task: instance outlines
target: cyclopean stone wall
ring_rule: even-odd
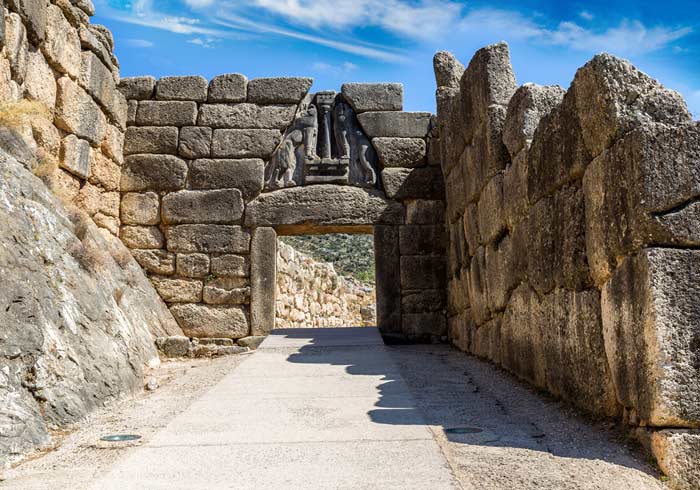
[[[34,172],[45,180],[64,203],[72,203],[89,214],[97,225],[116,235],[119,231],[119,182],[123,157],[122,150],[127,111],[127,101],[116,87],[119,81],[119,64],[113,53],[114,43],[111,33],[103,26],[90,24],[90,16],[94,14],[92,1],[46,0],[7,0],[0,3],[4,24],[0,22],[0,45],[3,49],[0,58],[0,118],[5,125],[14,127],[38,155],[41,165]]]
[[[700,267],[698,204],[700,193],[700,123],[693,122],[682,98],[624,61],[609,55],[598,55],[578,71],[569,89],[528,84],[518,87],[510,64],[508,46],[502,43],[479,50],[466,69],[447,52],[435,56],[440,154],[445,179],[449,244],[448,263],[449,328],[451,341],[462,349],[495,362],[533,384],[598,415],[621,417],[631,427],[640,427],[661,466],[676,486],[696,489],[699,483],[700,429]]]
[[[276,328],[313,327],[343,327],[376,326],[375,292],[373,285],[364,284],[357,280],[337,273],[332,263],[320,262],[309,256],[280,241],[278,245],[277,270]]]
[[[426,340],[445,337],[444,186],[431,138],[431,114],[402,112],[402,86],[397,84],[345,84],[341,94],[323,93],[324,99],[344,104],[343,114],[359,124],[363,132],[353,140],[375,168],[376,182],[342,186],[334,183],[305,184],[298,178],[275,179],[266,174],[265,169],[286,170],[292,159],[299,157],[297,171],[303,168],[306,149],[297,145],[311,137],[322,140],[324,118],[319,127],[299,126],[315,114],[310,109],[312,79],[300,78],[276,78],[248,80],[240,74],[227,74],[208,81],[200,77],[134,78],[122,80],[121,89],[130,102],[125,148],[125,163],[121,178],[121,239],[133,252],[187,335],[195,337],[238,337],[265,335],[275,323],[277,235],[339,232],[376,234],[378,324],[386,336]],[[333,141],[324,159],[316,158],[313,164],[342,161],[329,159],[343,149]],[[348,159],[359,158],[353,146]],[[330,137],[341,139],[338,129]]]

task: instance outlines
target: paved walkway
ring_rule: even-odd
[[[93,485],[93,490],[149,490],[288,489],[359,490],[368,489],[425,490],[460,489],[438,444],[435,440],[387,348],[374,328],[278,330],[264,342],[260,349],[152,438],[115,465],[111,471]]]

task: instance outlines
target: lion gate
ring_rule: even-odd
[[[125,144],[126,159],[121,178],[121,235],[188,336],[238,338],[267,334],[274,326],[275,314],[277,235],[332,233],[373,233],[375,242],[378,326],[387,340],[431,341],[446,336],[446,272],[444,212],[444,181],[436,154],[438,143],[431,135],[433,117],[428,113],[402,112],[403,90],[401,84],[345,84],[340,93],[329,91],[310,94],[311,78],[247,79],[238,73],[216,77],[209,83],[201,77],[127,78],[120,85],[129,102],[129,123]]]

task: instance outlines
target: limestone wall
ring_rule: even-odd
[[[446,333],[444,256],[444,187],[432,138],[431,114],[402,112],[402,87],[398,84],[345,84],[339,97],[351,106],[378,159],[379,184],[369,187],[327,184],[301,185],[274,190],[265,189],[265,168],[297,117],[309,105],[311,78],[273,78],[248,80],[241,74],[226,74],[208,81],[201,77],[132,78],[122,80],[120,88],[129,101],[128,127],[125,143],[125,160],[121,180],[121,238],[151,277],[153,283],[188,336],[242,338],[269,333],[275,322],[276,233],[291,234],[348,231],[374,232],[378,261],[378,322],[384,333],[418,339],[442,338]]]
[[[364,284],[352,278],[338,274],[332,263],[320,262],[284,243],[278,242],[277,275],[276,328],[313,327],[343,327],[376,326],[375,290],[373,285]]]
[[[700,163],[700,124],[693,122],[682,98],[619,58],[598,55],[578,71],[569,89],[516,84],[505,43],[478,50],[466,69],[447,52],[435,56],[441,161],[446,183],[447,220],[449,231],[448,282],[450,339],[461,349],[492,360],[526,380],[595,414],[622,417],[629,425],[650,427],[657,459],[676,484],[695,489],[700,476],[691,468],[698,455],[700,432],[678,430],[700,428],[700,285],[696,276],[700,262],[697,205],[700,189],[697,168]]]
[[[34,173],[43,177],[63,202],[76,204],[90,215],[98,225],[116,235],[119,230],[119,184],[124,132],[126,128],[127,101],[116,88],[119,81],[119,64],[113,53],[113,35],[103,26],[90,24],[90,16],[94,14],[92,1],[46,0],[9,0],[0,3],[0,12],[4,12],[4,23],[0,23],[0,101],[0,120],[3,125],[17,129],[38,153],[39,163],[34,169]]]

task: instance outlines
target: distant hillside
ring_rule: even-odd
[[[279,238],[285,243],[300,251],[305,253],[318,260],[333,263],[338,273],[353,277],[365,283],[375,283],[373,236],[368,235],[330,234],[328,235],[286,236]]]

